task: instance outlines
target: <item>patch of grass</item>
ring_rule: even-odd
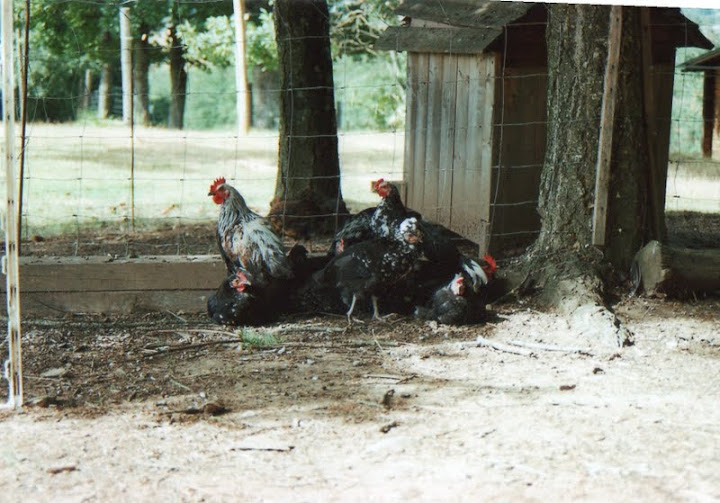
[[[252,209],[264,214],[273,196],[276,180],[278,139],[276,131],[255,130],[247,137],[238,137],[235,130],[202,131],[136,127],[132,138],[129,128],[116,121],[99,122],[95,119],[71,124],[29,124],[23,204],[23,235],[50,235],[95,228],[128,229],[134,206],[135,226],[211,222],[217,217],[217,208],[207,196],[208,186],[215,177],[224,176],[241,191]],[[404,134],[400,132],[353,131],[339,133],[339,143],[343,195],[350,210],[357,211],[377,203],[377,196],[369,191],[369,182],[380,177],[395,179],[402,177]]]
[[[277,346],[281,341],[274,335],[272,333],[266,332],[261,328],[252,328],[244,327],[239,330],[239,332],[245,346],[253,348],[259,348]]]

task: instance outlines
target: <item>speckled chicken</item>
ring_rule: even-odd
[[[349,306],[347,313],[349,324],[357,301],[369,295],[372,301],[374,318],[379,320],[378,297],[391,286],[410,273],[421,254],[420,244],[422,239],[422,234],[418,227],[417,219],[413,217],[401,222],[391,237],[385,238],[376,238],[356,244],[345,249],[343,253],[334,257],[315,277],[319,283],[337,287],[345,304]]]

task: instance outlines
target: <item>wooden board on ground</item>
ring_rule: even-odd
[[[672,296],[682,296],[694,292],[712,292],[720,290],[720,250],[714,249],[692,249],[671,247],[652,240],[636,254],[632,267],[634,285],[636,292],[643,292],[650,295],[660,293]]]
[[[111,259],[107,257],[53,257],[20,259],[20,279],[21,307],[24,314],[41,314],[54,315],[71,312],[98,313],[127,313],[147,311],[169,311],[204,312],[208,296],[216,290],[226,274],[225,267],[219,256],[145,256],[132,259]],[[2,281],[0,294],[5,300],[5,285]]]

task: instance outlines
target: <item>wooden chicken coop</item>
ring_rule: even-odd
[[[720,48],[702,54],[682,64],[683,71],[692,72],[704,72],[703,98],[703,109],[702,114],[703,120],[702,152],[704,157],[720,160]]]
[[[407,98],[404,167],[407,205],[478,244],[482,253],[488,251],[500,255],[533,242],[540,227],[537,205],[540,178],[546,147],[547,52],[545,30],[548,19],[545,4],[533,3],[459,0],[451,2],[437,2],[433,0],[404,0],[395,12],[405,17],[403,26],[389,27],[375,44],[377,49],[407,52]],[[677,8],[649,8],[649,33],[652,60],[647,71],[651,82],[654,110],[648,116],[654,147],[657,175],[663,181],[667,176],[675,49],[684,46],[711,48],[713,44]],[[665,191],[663,183],[660,201],[664,201]]]

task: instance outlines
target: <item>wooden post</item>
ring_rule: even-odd
[[[702,116],[703,118],[703,130],[702,151],[703,157],[712,158],[713,135],[715,123],[715,92],[716,82],[714,69],[708,69],[703,72],[704,77],[703,102]]]
[[[714,85],[712,90],[714,110],[712,120],[712,127],[711,158],[720,160],[720,69],[715,68],[714,71],[713,83]]]
[[[608,198],[615,109],[619,71],[619,63],[621,43],[622,19],[622,6],[612,6],[610,13],[610,24],[608,42],[608,54],[605,72],[603,97],[601,111],[600,131],[596,169],[595,197],[593,213],[593,227],[592,244],[596,246],[605,246],[608,205]]]
[[[131,123],[133,114],[132,103],[132,39],[130,17],[130,9],[127,7],[121,7],[119,11],[121,61],[122,85],[123,123],[128,125]]]
[[[641,19],[642,71],[644,111],[648,149],[648,170],[649,174],[648,181],[649,185],[650,215],[649,214],[652,235],[653,239],[663,239],[665,231],[664,224],[664,212],[665,202],[660,195],[665,192],[660,188],[665,186],[666,179],[660,176],[661,171],[657,161],[657,144],[656,139],[658,126],[652,76],[652,46],[649,7],[641,7],[640,17]]]
[[[244,0],[233,0],[235,37],[235,70],[236,92],[236,109],[238,129],[239,136],[247,136],[250,126],[250,95],[248,87],[245,59],[245,47],[246,43],[245,38],[244,15],[245,11]]]
[[[5,375],[9,382],[8,407],[19,408],[23,401],[21,343],[18,245],[17,198],[17,179],[15,147],[16,140],[14,131],[15,115],[13,52],[13,0],[2,0],[2,97],[5,153],[4,158],[6,186],[6,202],[4,220],[6,247],[5,255],[2,259],[2,269],[6,277],[9,358],[5,368]]]

